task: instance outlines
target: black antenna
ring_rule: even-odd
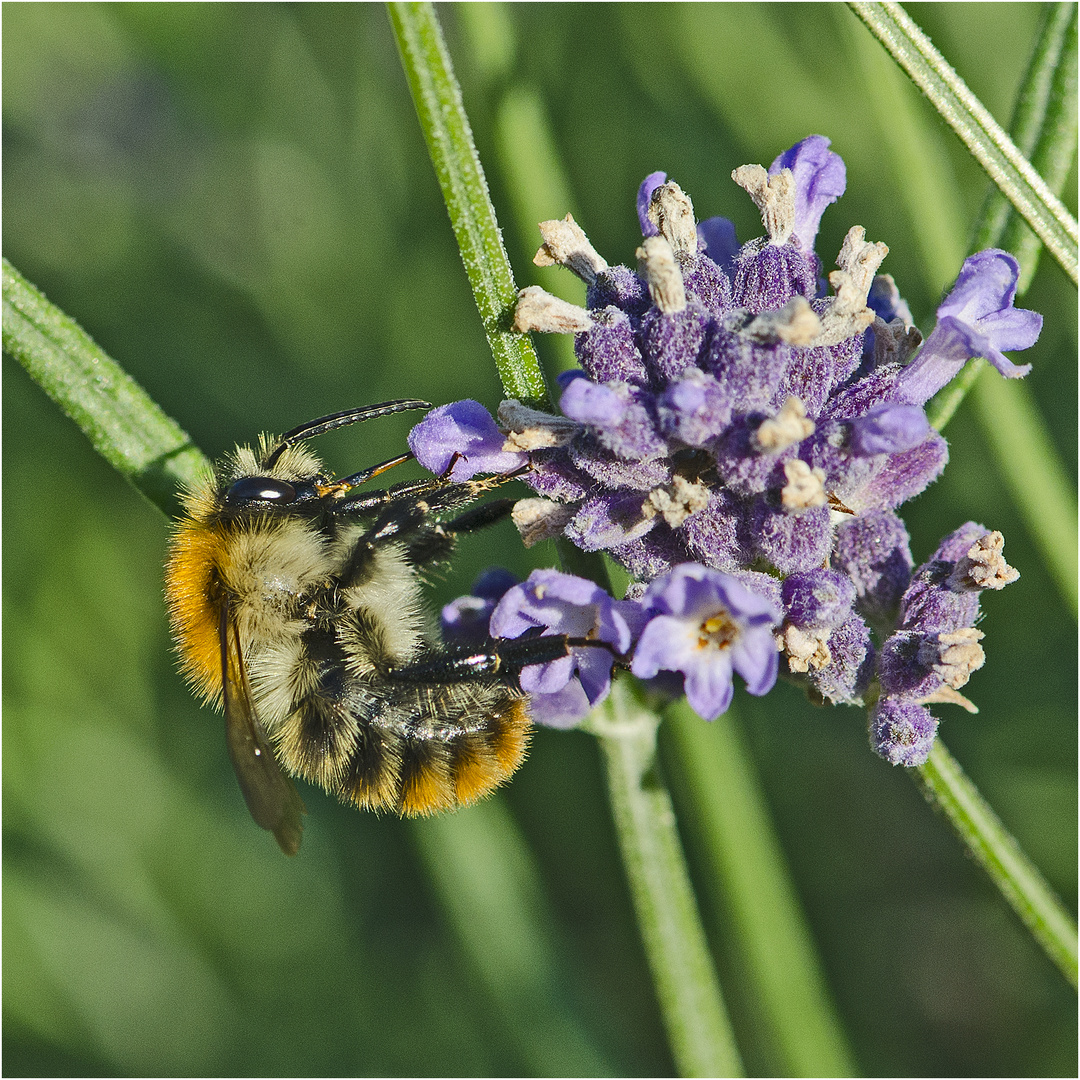
[[[285,433],[280,442],[262,462],[262,468],[271,469],[285,449],[299,441],[316,436],[337,428],[403,411],[428,409],[432,407],[431,403],[417,399],[405,399],[385,402],[376,405],[357,408],[325,416],[301,425]]]

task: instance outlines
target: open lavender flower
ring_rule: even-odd
[[[763,696],[775,683],[778,666],[773,628],[780,620],[780,611],[770,601],[748,589],[735,578],[699,564],[689,563],[677,567],[650,583],[641,603],[650,617],[639,638],[631,666],[633,673],[647,680],[664,670],[684,673],[685,690],[689,703],[704,719],[713,720],[728,708],[733,694],[733,670],[742,676],[750,693]]]
[[[586,551],[605,551],[659,599],[690,571],[730,576],[777,615],[773,636],[782,674],[804,684],[816,698],[837,703],[872,704],[871,744],[891,762],[917,764],[932,741],[937,720],[914,713],[931,702],[955,701],[957,672],[975,659],[973,603],[968,586],[946,589],[959,614],[940,628],[925,622],[947,600],[915,574],[906,531],[895,510],[937,478],[948,460],[947,444],[928,422],[922,406],[972,357],[985,356],[1007,378],[1027,373],[1002,353],[1029,347],[1039,335],[1041,317],[1013,307],[1018,269],[1013,257],[995,249],[970,257],[937,313],[937,326],[924,343],[892,278],[877,272],[889,249],[850,227],[825,288],[822,259],[814,249],[822,214],[846,189],[846,169],[825,138],[814,134],[777,157],[769,168],[747,165],[731,174],[760,210],[765,235],[738,246],[730,221],[714,217],[697,224],[690,198],[661,172],[647,176],[636,197],[642,236],[635,269],[607,264],[574,220],[542,222],[537,264],[565,266],[587,283],[587,307],[576,307],[533,287],[520,293],[514,328],[573,334],[581,369],[561,377],[561,416],[548,416],[505,402],[498,415],[502,445],[482,421],[485,449],[529,461],[523,477],[537,496],[520,502],[514,516],[526,543],[560,534]],[[734,652],[691,648],[672,669],[683,672],[692,703],[710,717],[727,706]],[[629,663],[641,675],[675,661],[648,630]],[[968,548],[930,562],[957,564],[989,532],[957,540]],[[445,437],[435,458],[446,467],[456,447]],[[698,614],[687,609],[660,613],[689,625]],[[427,438],[416,439],[413,448],[424,462]],[[748,611],[741,596],[731,611]]]
[[[1002,350],[1023,350],[1034,344],[1041,331],[1042,317],[1035,312],[1012,308],[1020,268],[1014,257],[1002,250],[988,249],[966,259],[955,285],[938,309],[936,327],[916,357],[899,375],[894,396],[896,400],[922,404],[950,381],[971,357],[983,356],[1006,378],[1022,377],[1030,371],[1030,365],[1016,366],[1004,356]]]
[[[640,607],[633,601],[614,601],[605,591],[591,581],[554,570],[534,570],[526,581],[507,590],[492,613],[489,625],[491,636],[511,639],[539,631],[542,635],[564,634],[571,638],[608,643],[612,648],[581,645],[572,648],[569,655],[551,662],[528,666],[521,673],[520,686],[531,695],[531,712],[535,721],[559,727],[571,726],[581,720],[609,692],[615,653],[627,654],[640,626]]]

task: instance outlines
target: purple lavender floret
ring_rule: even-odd
[[[914,766],[923,765],[929,756],[939,723],[925,707],[917,704],[890,699],[882,699],[871,712],[869,727],[871,745],[875,752],[894,765]]]
[[[873,621],[887,620],[895,615],[902,597],[910,582],[913,564],[908,533],[903,521],[892,511],[875,511],[847,519],[837,527],[831,559],[833,567],[845,574],[856,588],[856,610]]]
[[[734,224],[727,218],[716,216],[700,221],[697,226],[699,242],[704,245],[706,255],[719,269],[726,279],[733,277],[734,261],[740,246],[738,242]],[[730,294],[730,279],[728,287]]]
[[[667,181],[667,174],[659,171],[650,174],[644,179],[639,188],[637,196],[637,214],[643,238],[659,235],[660,230],[650,219],[648,212],[653,193]]]
[[[973,672],[983,666],[982,632],[977,629],[980,595],[987,589],[996,590],[1017,579],[1018,573],[1004,561],[1002,535],[970,521],[943,539],[933,557],[916,569],[901,600],[899,625],[882,646],[877,673],[883,695],[871,720],[871,744],[892,763],[921,764],[926,758],[934,731],[920,737],[918,752],[901,751],[895,746],[912,744],[890,742],[882,733],[893,730],[881,717],[900,716],[914,720],[929,702],[952,702],[975,712],[975,706],[959,693]]]
[[[782,585],[782,598],[786,617],[794,624],[804,629],[816,627],[838,627],[848,618],[856,597],[855,585],[847,576],[835,570],[820,568],[792,574],[785,579]]]
[[[876,655],[868,626],[857,614],[851,614],[840,626],[830,632],[825,642],[829,659],[819,668],[809,668],[806,677],[811,686],[825,699],[834,704],[861,704],[874,676]]]
[[[896,389],[896,400],[921,405],[954,378],[970,358],[983,356],[1006,378],[1019,378],[1030,372],[1030,365],[1016,366],[1002,352],[1023,350],[1034,344],[1041,332],[1042,316],[1034,312],[1013,307],[1020,267],[1013,256],[998,249],[988,249],[966,259],[956,283],[937,311],[937,324],[916,358],[902,373]]]
[[[516,638],[538,631],[543,635],[564,634],[573,638],[607,642],[620,654],[628,653],[641,620],[639,605],[630,601],[616,601],[592,581],[552,570],[534,570],[523,584],[514,586],[503,595],[490,619],[490,634],[497,638]],[[531,695],[531,712],[535,721],[561,727],[572,726],[608,694],[615,655],[608,648],[575,646],[567,656],[551,662],[528,666],[521,671],[520,686]]]
[[[638,641],[631,666],[634,673],[645,679],[656,676],[661,670],[683,672],[688,701],[699,715],[710,721],[728,709],[733,693],[733,670],[743,677],[751,694],[762,695],[770,690],[777,676],[777,652],[772,630],[781,617],[777,608],[730,576],[694,563],[678,566],[650,584],[641,603],[650,617]]]
[[[518,578],[508,570],[501,567],[493,567],[484,571],[474,582],[469,594],[444,605],[440,614],[440,624],[444,640],[450,644],[473,648],[479,646],[489,638],[489,623],[491,615],[498,602],[507,591],[518,583]]]
[[[790,241],[780,246],[767,237],[744,244],[736,258],[732,293],[734,305],[753,314],[780,309],[794,297],[800,296],[808,300],[814,298],[817,292],[817,268],[812,259]]]
[[[758,207],[765,234],[739,246],[731,222],[719,217],[697,222],[689,197],[663,173],[649,174],[638,191],[636,208],[643,237],[635,268],[608,265],[572,220],[543,223],[543,263],[560,262],[587,283],[585,309],[531,289],[514,314],[516,329],[573,333],[581,369],[560,376],[562,417],[522,422],[504,435],[474,410],[415,440],[419,460],[443,472],[459,451],[453,479],[484,470],[511,471],[528,458],[525,480],[536,492],[518,524],[528,538],[558,533],[587,551],[604,551],[631,573],[670,640],[651,628],[627,660],[637,674],[669,669],[681,673],[694,708],[715,717],[731,697],[734,647],[688,631],[700,614],[668,596],[710,594],[731,619],[733,641],[749,629],[740,619],[757,603],[778,617],[754,635],[754,661],[739,653],[747,681],[761,693],[775,676],[779,646],[784,673],[832,703],[872,704],[870,741],[887,760],[911,766],[925,760],[937,726],[926,705],[948,703],[974,708],[958,691],[983,660],[976,622],[981,594],[1016,578],[1001,556],[1001,536],[971,522],[947,537],[933,557],[913,572],[907,532],[895,510],[939,476],[948,459],[947,443],[929,424],[923,406],[973,356],[983,355],[1007,378],[1027,373],[1002,354],[1030,346],[1040,334],[1040,316],[1014,307],[1018,267],[1011,255],[991,249],[969,258],[939,309],[934,333],[923,343],[893,278],[878,271],[888,249],[851,227],[826,283],[815,246],[823,213],[846,189],[845,165],[824,136],[812,135],[777,157],[769,169],[747,165],[731,174]],[[553,689],[549,672],[545,708],[556,723],[580,716],[601,685],[569,674]],[[717,578],[734,590],[721,603]]]
[[[792,171],[796,189],[794,234],[805,251],[812,251],[822,216],[826,208],[846,191],[846,168],[840,156],[829,149],[831,140],[821,135],[811,135],[777,157],[768,172],[773,175],[786,168]]]
[[[526,454],[503,451],[505,436],[499,431],[492,416],[484,406],[470,398],[432,409],[422,421],[413,428],[408,437],[408,444],[419,463],[433,473],[441,476],[454,462],[449,478],[457,482],[464,481],[479,473],[507,473],[521,468],[529,462]]]

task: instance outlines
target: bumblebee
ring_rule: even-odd
[[[406,410],[430,408],[424,401],[402,400],[328,415],[293,429],[279,439],[261,436],[257,450],[241,445],[183,498],[185,511],[172,536],[165,574],[166,602],[183,673],[201,699],[223,709],[229,754],[250,814],[290,856],[300,848],[304,805],[290,777],[300,777],[359,807],[421,816],[472,803],[509,778],[525,757],[531,721],[517,679],[522,667],[566,656],[570,641],[556,636],[487,642],[481,649],[461,650],[443,646],[422,597],[423,571],[450,558],[457,538],[508,516],[513,500],[497,499],[464,509],[507,477],[456,483],[445,476],[370,491],[362,485],[413,455],[407,453],[336,481],[303,441],[339,427]]]

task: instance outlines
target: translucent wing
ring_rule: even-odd
[[[304,805],[291,779],[282,771],[265,732],[255,712],[236,628],[230,622],[227,602],[223,605],[219,629],[221,648],[226,738],[231,761],[247,806],[256,824],[273,833],[284,854],[291,855],[298,853],[302,837]]]

